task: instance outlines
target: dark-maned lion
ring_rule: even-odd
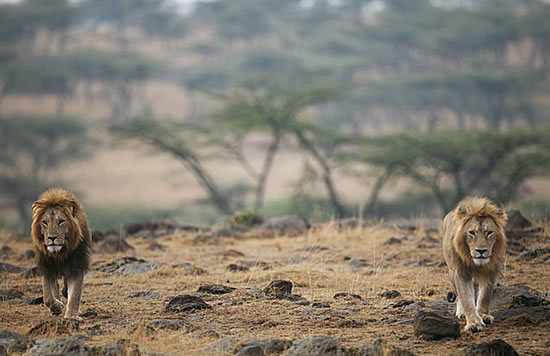
[[[444,256],[449,269],[450,278],[457,297],[457,304],[456,317],[466,316],[466,324],[465,329],[474,332],[480,331],[487,324],[492,323],[494,319],[489,312],[490,301],[494,284],[501,271],[505,256],[506,244],[506,238],[504,228],[507,218],[505,213],[486,198],[470,197],[460,202],[454,210],[448,213],[444,220],[442,228],[443,248]]]
[[[43,294],[44,302],[53,314],[60,314],[64,306],[60,300],[57,279],[63,277],[67,292],[67,306],[64,316],[66,318],[80,319],[79,314],[79,305],[82,292],[84,274],[89,269],[91,248],[91,234],[87,217],[80,202],[73,194],[63,189],[51,189],[42,193],[32,206],[32,239],[38,258],[38,268],[43,277]]]

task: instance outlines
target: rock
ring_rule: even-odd
[[[293,285],[291,281],[283,280],[274,280],[264,289],[264,293],[268,295],[272,295],[277,297],[281,297],[286,295],[290,295],[292,291]]]
[[[488,355],[511,356],[519,356],[519,355],[512,346],[508,344],[504,341],[500,339],[498,339],[487,343],[483,343],[466,347],[464,351],[465,356],[481,356]]]
[[[319,245],[311,245],[303,248],[298,249],[295,251],[302,252],[316,252],[328,250],[328,247],[323,246]]]
[[[181,329],[187,326],[191,326],[191,324],[185,320],[183,319],[154,319],[150,321],[149,320],[149,324],[154,327],[160,329],[164,329],[176,331]]]
[[[115,343],[108,345],[104,348],[103,355],[106,356],[140,356],[141,354],[139,349],[137,345],[130,340],[126,339],[118,339]]]
[[[343,219],[338,219],[334,221],[339,230],[352,229],[361,228],[365,228],[368,226],[366,222],[364,220],[356,218],[341,218]]]
[[[365,259],[352,258],[348,260],[348,264],[354,267],[359,268],[363,267],[368,266],[367,260]]]
[[[361,349],[360,356],[414,356],[414,354],[406,350],[393,348],[388,346],[385,340],[376,339],[374,343],[366,346]]]
[[[10,330],[4,329],[0,329],[0,348],[3,348],[5,354],[25,353],[30,346],[32,345],[32,341],[26,336]],[[0,354],[1,356],[1,349]]]
[[[328,336],[318,336],[294,341],[285,354],[285,356],[329,356],[327,355],[336,356],[343,356],[343,351],[339,339]]]
[[[183,270],[187,275],[197,276],[207,274],[208,272],[204,269],[198,266],[185,262],[187,263],[181,263],[172,265],[173,268],[179,268]]]
[[[179,295],[172,298],[169,302],[165,309],[167,313],[168,312],[173,312],[175,313],[189,311],[193,311],[205,309],[211,309],[212,307],[205,302],[201,297],[190,295]]]
[[[264,353],[261,347],[256,345],[250,345],[252,346],[247,346],[243,347],[240,351],[235,354],[237,356],[264,356]]]
[[[381,297],[389,299],[393,299],[398,297],[401,296],[400,292],[399,292],[396,290],[389,290],[380,294]]]
[[[527,228],[532,226],[532,224],[528,219],[523,216],[519,210],[512,210],[507,212],[508,219],[506,224],[505,229],[522,229]]]
[[[335,299],[339,299],[354,300],[359,301],[363,298],[360,295],[347,293],[343,292],[344,293],[337,293],[332,297]]]
[[[413,324],[414,326],[414,334],[428,340],[438,340],[444,338],[456,338],[460,337],[460,327],[458,322],[450,313],[436,312],[432,312],[418,311],[415,316]]]
[[[159,299],[163,297],[159,294],[155,292],[149,291],[137,291],[139,292],[134,292],[129,295],[131,297],[146,297]]]
[[[167,235],[172,234],[178,232],[199,232],[200,228],[195,226],[187,225],[180,225],[173,221],[167,219],[160,221],[152,222],[148,222],[128,224],[126,227],[126,232],[130,237],[134,237],[138,236],[147,239],[154,239],[158,237]]]
[[[405,240],[407,240],[407,237],[395,238],[397,237],[392,237],[390,238],[383,243],[386,245],[396,244],[400,244]]]
[[[415,303],[415,301],[402,299],[401,301],[395,302],[390,303],[383,308],[385,309],[392,307],[390,308],[401,308],[409,305]]]
[[[29,355],[51,355],[55,354],[62,355],[68,354],[77,356],[80,355],[88,355],[90,351],[88,347],[83,342],[88,338],[84,335],[76,334],[65,340],[53,339],[41,339],[35,340],[35,344],[29,351]]]
[[[542,306],[524,307],[518,307],[511,309],[505,309],[494,312],[492,314],[496,322],[504,319],[514,319],[518,320],[522,324],[535,324],[542,321],[550,321],[550,306],[546,305],[547,306]]]
[[[0,260],[7,260],[11,257],[13,250],[12,248],[6,245],[0,248]]]
[[[25,261],[34,259],[36,255],[35,251],[32,249],[27,249],[18,257],[19,261]]]
[[[505,307],[507,308],[511,306],[515,303],[521,305],[521,300],[527,301],[529,300],[530,305],[543,305],[545,300],[542,293],[523,284],[514,284],[509,286],[498,286],[494,288],[491,300],[490,310],[497,310]]]
[[[292,344],[292,341],[283,339],[265,339],[261,340],[252,340],[242,344],[241,346],[242,348],[241,350],[247,347],[258,347],[262,350],[263,354],[280,354],[284,352],[290,348]]]
[[[226,267],[226,268],[228,271],[235,272],[245,272],[250,270],[250,268],[249,267],[235,264],[231,264]]]
[[[0,302],[3,301],[15,299],[19,298],[23,298],[25,295],[24,293],[16,290],[1,290],[0,293]]]
[[[330,308],[330,305],[326,303],[318,302],[314,302],[310,305],[314,308]]]
[[[134,257],[128,256],[116,260],[107,262],[103,261],[98,262],[94,263],[94,268],[99,271],[109,273],[118,273],[134,275],[147,273],[151,271],[155,270],[164,265],[164,263],[156,262],[148,262],[142,259],[138,259]]]
[[[209,344],[204,347],[204,350],[209,352],[211,353],[215,352],[220,353],[228,353],[234,350],[235,346],[240,342],[240,338],[231,337],[230,338],[226,338],[218,340],[215,341]]]
[[[0,273],[21,273],[27,270],[27,268],[22,267],[13,265],[6,263],[0,263]]]
[[[44,303],[43,298],[43,296],[38,297],[32,298],[28,301],[29,306],[30,305],[39,305]]]
[[[152,242],[148,245],[147,249],[150,251],[165,251],[166,249],[166,247],[157,242]]]
[[[21,276],[24,278],[34,278],[40,276],[40,272],[39,272],[37,267],[27,268],[23,273],[22,271]]]
[[[126,240],[117,233],[113,231],[103,232],[97,231],[93,231],[92,234],[93,247],[94,251],[104,253],[118,253],[130,250],[134,250],[134,247],[129,244]]]
[[[536,259],[539,260],[535,262],[544,262],[547,260],[545,259],[550,259],[550,247],[539,247],[520,254],[517,258],[518,261],[531,261]]]
[[[4,345],[0,344],[0,356],[7,356],[7,354],[6,347]]]
[[[52,336],[71,335],[79,330],[79,321],[72,319],[67,319],[56,318],[48,320],[42,321],[37,324],[30,329],[27,333],[28,337],[38,338],[48,336]]]
[[[223,294],[230,293],[236,289],[236,288],[231,287],[217,284],[213,284],[209,285],[199,286],[198,292],[208,293],[213,294]]]
[[[444,312],[453,313],[454,308],[454,304],[449,302],[445,300],[434,300],[436,301],[432,301],[426,302],[426,306],[430,307],[432,310],[437,311]]]
[[[309,229],[311,226],[307,220],[301,217],[297,216],[282,216],[284,217],[273,218],[267,219],[260,227],[260,229],[271,230],[277,230],[282,233],[292,232],[297,233],[302,233]]]
[[[457,296],[455,292],[454,291],[450,291],[447,293],[446,300],[451,303],[452,303],[456,301]]]
[[[241,225],[237,225],[233,224],[228,226],[220,227],[212,229],[211,234],[212,236],[217,238],[222,237],[227,237],[238,236],[238,235],[249,231],[250,229],[249,227]]]
[[[430,261],[426,259],[421,259],[423,260],[411,260],[405,263],[404,266],[408,266],[413,265],[418,266],[422,266],[426,265],[427,261],[428,262]]]

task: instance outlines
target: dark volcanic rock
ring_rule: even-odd
[[[519,356],[519,355],[514,348],[502,340],[498,339],[487,343],[483,343],[466,347],[464,350],[465,356],[483,356],[487,355],[510,356]]]
[[[84,335],[76,334],[65,340],[51,339],[41,339],[35,340],[35,345],[29,351],[30,355],[89,355],[89,348],[83,342],[88,338]]]
[[[436,340],[449,337],[452,338],[458,338],[460,335],[460,327],[458,321],[450,313],[417,311],[413,322],[415,335],[420,336],[428,340]]]
[[[130,274],[134,275],[147,273],[156,269],[164,265],[163,263],[155,262],[148,262],[142,259],[138,259],[131,256],[126,256],[128,257],[123,257],[117,260],[107,262],[103,261],[98,262],[94,263],[94,269],[102,272],[111,273],[117,273]]]
[[[231,287],[217,284],[213,284],[209,285],[199,286],[198,292],[208,293],[213,294],[224,294],[233,292],[236,288]]]
[[[530,250],[526,252],[522,253],[517,257],[518,261],[531,261],[536,259],[538,260],[533,262],[544,262],[548,259],[550,259],[550,247],[539,247]]]
[[[166,248],[165,246],[160,244],[160,243],[153,241],[155,242],[151,242],[148,246],[147,249],[151,251],[162,251],[166,250]]]
[[[36,255],[35,251],[32,249],[27,249],[19,256],[19,260],[21,261],[25,261],[34,259]]]
[[[263,353],[268,354],[280,354],[284,352],[290,348],[292,344],[292,341],[283,339],[265,339],[261,340],[251,340],[246,342],[241,345],[242,349],[241,350],[247,347],[259,347]]]
[[[103,356],[140,356],[141,354],[137,344],[136,344],[130,340],[126,339],[119,339],[114,343],[106,346],[103,352]]]
[[[175,331],[191,325],[190,323],[183,319],[154,319],[149,322],[149,325],[161,329],[166,329]]]
[[[499,321],[504,319],[513,318],[520,321],[521,324],[532,324],[537,323],[541,321],[550,321],[550,306],[545,306],[521,307],[518,308],[498,310],[498,311],[492,313],[496,321]]]
[[[15,299],[19,298],[23,298],[25,295],[24,293],[16,290],[4,290],[0,291],[0,302],[2,301]]]
[[[79,321],[72,319],[62,319],[56,318],[40,322],[31,328],[26,334],[30,337],[40,337],[56,335],[58,336],[63,335],[71,335],[79,330]]]
[[[414,356],[414,354],[406,350],[393,348],[388,346],[385,340],[376,339],[374,343],[370,345],[363,347],[360,353],[360,356]]]
[[[3,328],[0,332],[0,345],[4,350],[6,354],[24,353],[33,342],[26,336]]]
[[[506,224],[505,229],[522,229],[527,228],[532,226],[532,224],[528,219],[523,216],[519,210],[512,210],[507,212],[508,219]]]
[[[283,280],[274,280],[264,289],[264,293],[278,297],[284,296],[286,295],[290,295],[292,291],[293,285],[291,281]]]
[[[176,312],[194,311],[204,309],[208,309],[213,308],[205,302],[201,297],[190,295],[179,295],[172,298],[169,302],[165,309],[167,313],[168,312],[173,312],[178,313]]]
[[[335,356],[339,356],[343,355],[343,351],[339,339],[328,336],[318,336],[294,341],[290,349],[285,354],[285,356],[326,356],[330,355]]]
[[[0,248],[0,260],[7,260],[11,257],[13,250],[12,248],[6,245]]]
[[[137,223],[129,224],[126,227],[126,233],[132,237],[137,236],[142,237],[148,239],[153,239],[158,237],[167,235],[172,234],[176,232],[197,232],[201,229],[195,226],[184,225],[180,225],[174,221],[166,220],[161,221]]]
[[[405,240],[407,240],[407,237],[395,238],[397,237],[392,237],[390,238],[383,243],[387,245],[396,244],[400,244]]]
[[[396,290],[389,290],[380,294],[381,297],[389,299],[397,298],[397,297],[401,296],[400,292],[399,292]]]
[[[491,301],[490,310],[497,310],[505,307],[507,308],[511,306],[520,304],[522,300],[529,301],[530,305],[539,305],[543,304],[545,300],[542,293],[523,284],[515,284],[508,286],[499,286],[494,289]]]
[[[235,264],[231,264],[226,267],[226,268],[228,271],[235,272],[245,272],[250,270],[251,269],[247,266],[239,265]]]
[[[240,351],[239,351],[234,355],[238,356],[264,356],[264,353],[261,347],[256,345],[252,345],[243,347]]]
[[[130,294],[130,297],[143,297],[156,298],[158,299],[163,297],[159,294],[155,292],[149,291],[137,291],[139,292],[134,292]]]
[[[359,295],[342,292],[341,293],[337,293],[332,297],[335,299],[349,299],[359,301],[363,298]]]
[[[273,218],[267,219],[260,227],[260,229],[271,230],[277,230],[282,233],[291,232],[302,233],[309,229],[311,226],[307,220],[301,217],[297,216],[282,216],[284,217]]]
[[[21,273],[27,270],[27,268],[22,267],[13,265],[6,263],[0,263],[0,273]]]

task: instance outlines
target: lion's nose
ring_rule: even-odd
[[[52,243],[54,243],[54,242],[57,237],[58,236],[48,236],[48,239],[51,240]]]
[[[487,250],[488,249],[476,249],[476,251],[480,254],[478,255],[483,256],[484,254]]]

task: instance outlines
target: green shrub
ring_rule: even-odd
[[[262,223],[264,219],[262,214],[260,211],[248,210],[240,211],[235,212],[232,216],[225,218],[225,225],[241,225],[251,227]]]

